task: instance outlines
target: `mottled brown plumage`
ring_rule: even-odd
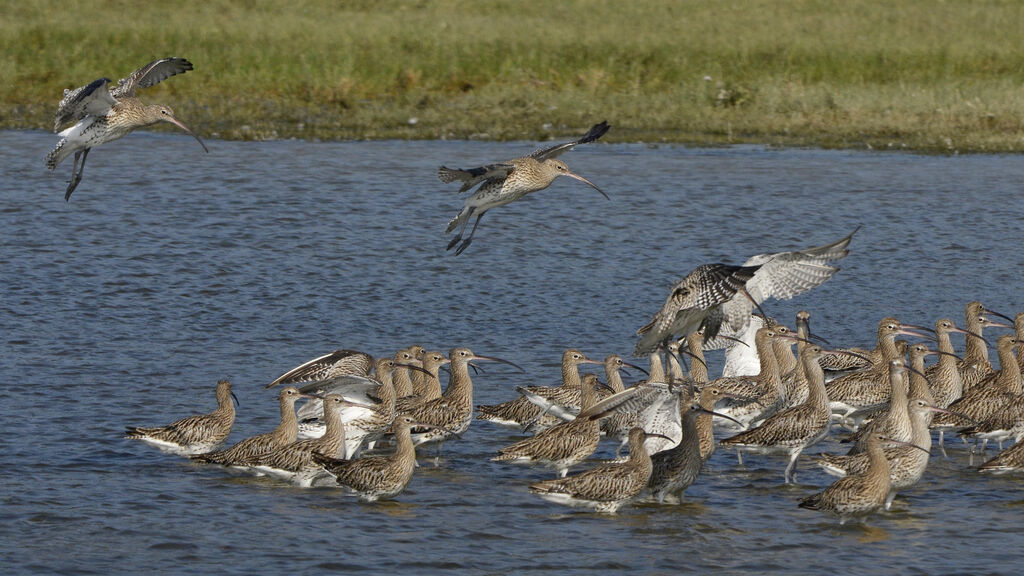
[[[885,501],[885,508],[889,509],[897,492],[917,484],[923,476],[928,463],[932,441],[929,426],[933,414],[947,412],[923,398],[911,398],[908,402],[908,411],[912,425],[912,433],[907,444],[895,444],[882,447],[889,466],[890,488]],[[866,452],[850,455],[821,454],[815,459],[816,463],[831,474],[839,476],[865,473],[870,465],[870,458]]]
[[[1013,351],[1018,341],[1013,335],[1007,334],[1000,337],[996,344],[1001,367],[996,378],[986,385],[978,385],[966,392],[962,398],[951,404],[949,408],[970,418],[973,422],[962,417],[950,414],[941,414],[932,421],[934,427],[947,429],[974,425],[987,419],[1005,405],[1024,394],[1024,387],[1021,380],[1021,372]]]
[[[314,453],[332,457],[340,456],[344,447],[345,433],[341,417],[342,406],[353,404],[348,402],[339,394],[329,394],[323,399],[324,419],[326,423],[325,433],[319,438],[302,440],[278,448],[260,457],[252,467],[257,471],[288,481],[299,486],[310,487],[316,478],[324,474],[323,467],[312,458]]]
[[[652,470],[651,458],[644,447],[644,441],[648,436],[640,427],[630,431],[629,458],[625,463],[603,465],[572,476],[535,483],[530,486],[530,491],[550,501],[568,505],[589,507],[598,512],[613,514],[623,505],[638,495],[648,483]]]
[[[426,426],[407,416],[399,416],[394,419],[393,426],[396,444],[394,452],[386,455],[366,456],[353,460],[345,460],[314,454],[314,460],[336,478],[337,483],[346,486],[359,494],[360,500],[369,501],[392,498],[404,490],[411,480],[416,464],[415,450],[410,433],[411,426]]]
[[[743,267],[717,263],[700,265],[674,284],[666,301],[653,319],[636,331],[641,337],[635,347],[634,354],[640,356],[648,354],[673,338],[681,338],[704,326],[706,336],[714,337],[717,333],[722,321],[721,306],[737,295],[758,270],[758,266]]]
[[[368,376],[375,360],[368,354],[353,350],[339,349],[308,361],[286,372],[268,384],[264,388],[270,388],[280,384],[289,385],[295,385],[347,375]]]
[[[296,442],[298,429],[295,411],[295,404],[298,399],[307,396],[299,392],[297,388],[289,386],[281,390],[279,394],[280,416],[280,423],[272,432],[246,438],[225,450],[195,455],[193,459],[203,462],[220,464],[226,466],[249,466],[255,464],[259,458],[275,449]]]
[[[799,507],[831,512],[840,517],[840,523],[845,523],[850,517],[862,517],[883,508],[890,489],[889,466],[883,451],[883,443],[889,441],[883,435],[871,435],[866,453],[869,460],[868,468],[862,474],[853,474],[842,477],[823,491],[800,500]]]
[[[470,425],[473,415],[473,386],[469,373],[469,362],[476,360],[486,360],[504,363],[521,368],[513,363],[499,358],[475,354],[467,348],[453,348],[449,354],[451,375],[449,384],[441,397],[425,402],[409,413],[414,420],[435,427],[423,432],[413,433],[412,438],[415,446],[430,442],[443,442],[464,432]]]
[[[1015,328],[1009,324],[993,320],[991,316],[1005,317],[984,307],[981,302],[973,301],[967,304],[965,308],[965,328],[968,332],[978,334],[978,338],[967,338],[965,342],[965,352],[963,358],[958,364],[963,382],[963,393],[965,394],[993,373],[994,369],[989,360],[987,344],[982,337],[984,329],[992,327]]]
[[[847,416],[860,409],[887,403],[890,396],[889,373],[889,361],[903,358],[896,345],[895,335],[902,334],[925,338],[931,337],[917,331],[919,327],[907,324],[901,324],[896,318],[886,317],[879,322],[877,333],[878,349],[882,351],[883,362],[872,365],[869,370],[842,375],[828,383],[826,389],[832,411]]]
[[[780,411],[769,417],[756,428],[738,434],[719,443],[726,447],[730,445],[763,452],[782,451],[788,453],[789,461],[784,473],[784,482],[796,481],[793,474],[798,459],[803,450],[821,441],[828,433],[831,417],[825,390],[824,374],[818,359],[822,354],[835,352],[822,350],[820,346],[808,343],[800,354],[804,372],[808,375],[809,392],[807,400],[800,405]]]
[[[597,377],[593,374],[586,374],[583,379],[580,389],[582,395],[580,416],[571,421],[561,423],[541,431],[534,435],[499,450],[500,454],[491,460],[518,463],[536,463],[556,469],[560,478],[564,477],[569,468],[589,457],[597,448],[600,438],[600,425],[598,420],[587,417],[587,412],[596,402],[596,394],[594,388],[597,383]]]
[[[163,451],[184,456],[190,456],[211,451],[225,442],[229,435],[235,418],[235,409],[230,381],[222,380],[217,383],[216,394],[218,406],[213,413],[188,417],[162,427],[126,427],[126,438],[137,439],[156,447]]]
[[[538,431],[557,424],[562,421],[554,416],[546,415],[541,416],[542,409],[521,395],[520,397],[502,404],[477,406],[477,417],[497,424],[519,428],[529,423],[530,430]],[[574,395],[578,398],[581,380],[578,368],[580,364],[599,364],[600,362],[588,358],[578,349],[568,349],[563,353],[561,363],[561,385],[557,387],[530,386],[525,388],[531,392],[552,400],[560,405],[569,405]]]

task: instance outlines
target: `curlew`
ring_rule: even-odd
[[[295,403],[299,398],[312,396],[301,393],[297,388],[289,386],[282,389],[279,394],[280,423],[272,432],[246,438],[225,450],[194,455],[193,459],[201,462],[220,464],[225,466],[242,467],[251,466],[262,456],[277,448],[293,443],[297,438],[298,427],[295,409]]]
[[[840,523],[843,524],[852,517],[863,517],[880,509],[884,506],[890,490],[890,472],[883,448],[885,443],[913,446],[913,444],[891,440],[880,434],[872,434],[869,439],[867,451],[868,465],[863,473],[847,475],[839,479],[822,492],[800,499],[799,507],[830,512],[840,517]],[[919,446],[914,448],[927,452]]]
[[[865,451],[868,436],[877,433],[896,440],[905,441],[910,441],[912,433],[910,417],[908,410],[909,388],[909,375],[911,371],[902,360],[897,359],[889,362],[889,372],[890,394],[888,404],[876,411],[872,412],[871,420],[865,423],[847,442],[854,442],[847,454],[852,455]]]
[[[919,331],[931,331],[919,326],[900,323],[896,318],[886,317],[879,322],[877,330],[877,354],[870,351],[867,357],[872,360],[872,367],[867,371],[849,373],[834,379],[827,384],[826,389],[832,412],[840,414],[845,420],[859,410],[888,403],[890,393],[889,376],[889,361],[904,358],[895,341],[895,335],[902,334],[928,339],[933,337]],[[879,354],[884,361],[880,362],[876,358]]]
[[[683,337],[705,326],[705,337],[714,337],[719,330],[723,316],[720,307],[738,294],[758,270],[758,266],[742,267],[716,263],[699,266],[673,285],[669,295],[662,307],[652,320],[636,331],[641,336],[633,353],[638,356],[645,355],[667,344],[670,339]],[[744,297],[749,298],[744,291]]]
[[[750,298],[732,298],[721,307],[724,317],[720,333],[739,339],[747,330],[755,308],[770,298],[783,300],[790,299],[820,285],[832,277],[840,269],[830,264],[849,255],[848,246],[859,227],[848,235],[832,243],[800,250],[768,254],[758,254],[747,259],[742,266],[759,267],[744,287]],[[758,365],[756,358],[750,360],[741,356],[727,353],[723,376],[742,375],[748,370],[756,370]],[[734,348],[734,344],[717,340],[709,344],[705,349],[715,349],[719,347]],[[752,352],[752,348],[746,348],[741,351]],[[742,364],[734,364],[738,359]]]
[[[570,171],[564,162],[557,160],[558,156],[578,145],[596,141],[608,131],[609,127],[605,121],[595,125],[580,139],[538,150],[528,156],[470,169],[452,169],[441,165],[438,174],[442,182],[449,183],[457,180],[463,182],[459,193],[468,191],[478,184],[482,183],[475,193],[467,198],[461,211],[447,224],[446,234],[458,228],[457,234],[447,245],[448,250],[455,248],[455,255],[460,254],[468,248],[482,217],[489,209],[511,203],[531,193],[546,189],[558,176],[565,176],[581,181],[594,188],[607,199],[607,195],[591,181]],[[468,237],[463,239],[464,232],[470,220],[475,215],[476,219]]]
[[[597,448],[600,438],[600,424],[598,420],[590,418],[588,412],[597,402],[595,387],[597,383],[597,376],[593,374],[586,374],[583,379],[581,387],[581,413],[574,419],[545,429],[532,436],[500,449],[499,455],[490,460],[495,461],[522,463],[535,463],[554,468],[560,477],[565,477],[569,468],[581,462],[592,454]]]
[[[805,449],[819,442],[828,435],[831,416],[825,389],[824,374],[818,359],[823,355],[849,353],[838,351],[824,350],[816,344],[807,343],[801,353],[801,361],[808,380],[809,392],[806,401],[799,405],[776,412],[757,427],[720,441],[722,446],[735,446],[742,449],[763,452],[783,451],[788,454],[789,461],[784,473],[784,483],[795,482],[795,469],[799,457]]]
[[[231,383],[227,380],[220,380],[217,384],[216,393],[218,408],[211,413],[184,418],[162,427],[126,427],[126,438],[137,439],[156,447],[162,451],[183,456],[190,456],[211,451],[225,442],[229,435],[235,418],[235,406],[231,401],[237,399],[231,390]]]
[[[935,418],[933,427],[946,430],[975,424],[985,421],[1006,405],[1024,394],[1024,384],[1021,380],[1021,372],[1013,351],[1018,341],[1013,335],[1004,334],[997,340],[997,350],[1000,362],[1000,370],[995,373],[996,378],[986,384],[980,384],[969,390],[957,401],[950,404],[949,408],[966,416],[966,418],[954,415],[942,414]]]
[[[280,447],[261,456],[252,466],[253,470],[275,478],[281,479],[302,487],[309,487],[319,477],[325,474],[323,467],[314,460],[313,454],[317,453],[324,456],[337,457],[344,448],[345,433],[341,415],[342,407],[354,404],[344,399],[340,394],[329,394],[323,398],[324,419],[326,423],[326,429],[323,435],[317,438],[302,440]]]
[[[928,426],[933,414],[950,412],[938,407],[924,398],[912,398],[908,403],[907,409],[912,423],[912,433],[907,445],[883,446],[884,455],[888,463],[890,487],[884,502],[885,509],[889,510],[897,492],[908,488],[918,483],[923,476],[929,460],[932,441]],[[854,455],[843,455],[823,454],[816,457],[816,463],[830,474],[840,476],[865,473],[870,464],[870,457],[865,451]]]
[[[519,428],[525,427],[537,431],[554,425],[562,420],[551,415],[543,414],[542,409],[523,395],[513,400],[495,405],[481,405],[476,407],[478,418],[501,425]],[[581,381],[579,370],[580,364],[600,364],[599,361],[587,358],[585,354],[576,349],[568,349],[562,354],[561,365],[561,385],[557,387],[544,387],[536,386],[526,387],[527,391],[553,400],[560,405],[578,404],[579,392]],[[577,398],[575,402],[571,401],[573,397]]]
[[[46,168],[53,170],[70,155],[74,153],[74,163],[71,179],[66,189],[65,197],[66,202],[81,180],[86,159],[91,148],[123,137],[135,129],[161,122],[168,122],[177,126],[195,138],[207,153],[207,148],[201,139],[175,117],[170,107],[163,105],[144,105],[136,96],[137,88],[150,87],[170,77],[193,69],[193,65],[186,59],[172,57],[154,61],[140,68],[125,78],[121,79],[113,89],[108,88],[109,78],[101,78],[74,90],[66,90],[55,115],[55,132],[70,121],[76,123],[58,134],[61,138],[56,146],[46,157]]]
[[[626,462],[603,465],[568,477],[540,482],[530,485],[529,490],[547,500],[561,504],[593,508],[596,512],[614,514],[622,506],[637,496],[646,487],[652,472],[652,462],[644,443],[647,438],[657,435],[645,433],[643,429],[638,427],[631,430],[629,437],[629,457]]]
[[[776,338],[792,334],[787,327],[780,325],[761,327],[755,337],[755,346],[759,351],[759,359],[761,363],[761,370],[756,377],[744,377],[722,378],[710,382],[733,394],[747,398],[720,409],[720,412],[728,415],[742,423],[741,430],[758,421],[767,418],[779,410],[783,403],[781,377],[773,347],[773,342]]]
[[[369,502],[393,498],[404,490],[411,480],[416,463],[415,449],[410,433],[410,427],[433,428],[429,425],[417,422],[409,416],[404,415],[395,418],[392,427],[395,437],[395,451],[387,455],[366,456],[353,460],[338,459],[314,453],[313,457],[314,461],[335,477],[338,484],[348,487],[359,495],[360,500]]]
[[[424,351],[422,356],[418,356],[423,370],[414,372],[412,377],[414,391],[414,395],[418,396],[425,402],[441,397],[442,391],[438,373],[440,367],[449,363],[450,359],[440,352],[436,351]]]
[[[435,427],[423,432],[414,432],[412,438],[415,445],[438,442],[442,444],[451,437],[459,435],[469,428],[473,415],[473,386],[469,373],[470,362],[478,360],[499,362],[513,366],[521,371],[521,367],[510,361],[495,357],[475,354],[467,348],[453,348],[450,352],[450,383],[441,397],[425,402],[408,413],[414,420]]]
[[[997,327],[1013,329],[1014,326],[991,319],[989,316],[996,316],[1014,322],[1007,317],[984,307],[981,302],[973,301],[967,304],[965,308],[965,330],[980,336],[976,338],[966,338],[965,343],[965,352],[963,358],[958,364],[963,382],[963,390],[965,394],[972,388],[994,372],[988,357],[987,343],[982,337],[984,328]]]
[[[671,504],[680,502],[682,493],[695,482],[705,460],[702,456],[701,438],[697,425],[697,418],[705,416],[709,418],[714,416],[729,417],[704,408],[698,403],[680,402],[679,406],[682,434],[679,443],[675,446],[652,455],[652,472],[647,486],[659,504],[667,502]]]

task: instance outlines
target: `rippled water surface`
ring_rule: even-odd
[[[445,448],[438,467],[424,460],[408,490],[395,501],[367,505],[334,488],[296,489],[191,463],[120,437],[125,425],[159,425],[213,408],[215,380],[231,378],[241,402],[231,441],[273,428],[278,416],[275,395],[262,386],[292,366],[341,346],[381,355],[415,342],[446,351],[457,344],[512,360],[528,369],[526,376],[492,365],[474,378],[478,404],[511,399],[516,384],[556,384],[561,350],[575,346],[595,357],[632,351],[635,330],[662,304],[669,284],[703,262],[740,262],[751,254],[825,244],[862,225],[838,276],[794,301],[768,303],[768,312],[789,322],[799,308],[809,309],[815,331],[836,343],[869,345],[882,315],[930,325],[941,316],[963,319],[963,304],[974,298],[1009,316],[1024,309],[1022,236],[1024,164],[1019,156],[934,157],[909,154],[628,145],[586,145],[563,157],[571,167],[601,185],[612,201],[570,179],[485,217],[472,247],[459,258],[445,252],[445,224],[462,203],[454,188],[437,182],[437,165],[473,165],[530,152],[536,143],[418,142],[211,142],[208,156],[187,135],[137,134],[95,150],[70,204],[61,199],[70,164],[49,174],[42,161],[56,137],[39,132],[2,132],[0,136],[0,275],[0,415],[2,419],[0,556],[6,572],[224,572],[585,573],[628,568],[639,574],[718,569],[731,573],[1019,573],[1024,548],[1021,477],[979,477],[961,445],[934,456],[923,483],[898,498],[893,511],[841,528],[833,518],[796,507],[797,499],[825,487],[831,479],[803,458],[797,486],[782,485],[783,459],[716,453],[680,507],[633,506],[610,518],[548,504],[528,493],[526,485],[551,473],[488,461],[515,434],[481,421]],[[837,449],[833,438],[812,451]]]

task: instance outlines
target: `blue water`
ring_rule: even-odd
[[[231,441],[273,428],[278,417],[275,395],[262,386],[297,363],[342,346],[384,355],[415,342],[445,351],[460,344],[525,366],[525,376],[492,364],[474,378],[478,404],[513,398],[516,384],[556,384],[561,351],[576,346],[594,358],[633,350],[634,332],[661,306],[670,284],[702,262],[740,262],[754,253],[801,248],[833,241],[861,225],[840,273],[822,287],[788,302],[768,302],[768,312],[788,322],[799,308],[811,310],[813,330],[837,344],[871,345],[877,320],[886,315],[929,325],[943,315],[962,322],[964,303],[975,299],[1010,316],[1024,308],[1022,235],[1024,164],[1018,156],[939,157],[896,153],[738,148],[708,149],[632,144],[583,146],[562,158],[609,193],[611,202],[579,183],[564,178],[545,191],[487,215],[470,250],[457,258],[445,252],[444,226],[462,204],[458,194],[435,178],[437,165],[473,165],[532,152],[537,143],[435,142],[212,142],[207,156],[188,135],[140,133],[96,149],[69,204],[61,199],[70,165],[50,174],[41,160],[56,138],[43,132],[0,132],[0,340],[0,498],[0,570],[6,573],[323,573],[587,573],[620,569],[653,574],[718,570],[728,573],[1019,573],[1024,548],[1021,477],[979,477],[961,445],[935,454],[923,483],[897,498],[894,510],[842,528],[833,518],[796,507],[796,501],[831,482],[805,458],[795,487],[782,485],[783,459],[716,453],[680,507],[632,506],[611,517],[558,507],[528,494],[527,485],[550,472],[488,461],[515,433],[477,421],[460,441],[447,444],[437,467],[426,461],[398,501],[364,505],[335,488],[298,489],[190,463],[120,437],[125,425],[158,425],[213,408],[215,381],[229,377],[241,402]],[[831,438],[813,451],[836,450]]]

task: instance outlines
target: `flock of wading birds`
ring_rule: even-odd
[[[765,316],[759,305],[769,298],[789,299],[824,282],[839,269],[830,264],[846,256],[853,233],[835,242],[803,250],[752,256],[743,265],[703,264],[674,285],[662,309],[641,329],[634,355],[649,357],[648,378],[626,389],[619,373],[624,368],[642,369],[613,354],[600,363],[571,348],[563,354],[561,387],[519,387],[520,396],[503,404],[477,407],[478,418],[533,434],[500,450],[494,460],[546,466],[557,470],[559,478],[532,484],[530,490],[549,500],[611,513],[646,491],[659,502],[677,502],[715,448],[714,428],[733,434],[717,443],[744,451],[787,453],[784,481],[794,481],[798,456],[837,426],[851,430],[847,455],[819,455],[815,462],[840,479],[820,493],[801,499],[801,507],[828,510],[844,520],[889,507],[896,493],[918,482],[927,468],[934,428],[939,430],[940,446],[947,431],[978,440],[982,452],[989,441],[1016,443],[978,468],[985,473],[1024,468],[1024,391],[1020,374],[1024,356],[1024,312],[1012,320],[973,301],[967,305],[964,329],[945,317],[929,328],[885,318],[879,322],[875,349],[827,349],[814,340],[806,311],[797,315],[795,331]],[[369,500],[396,496],[409,484],[416,464],[415,446],[458,438],[473,421],[471,366],[481,361],[511,362],[455,347],[446,355],[416,345],[380,359],[354,350],[339,350],[304,363],[270,383],[280,386],[281,423],[273,431],[246,439],[225,450],[215,451],[230,434],[235,415],[230,382],[217,383],[218,410],[157,428],[128,428],[127,436],[201,461],[278,477],[304,487],[329,477]],[[72,122],[45,161],[51,170],[73,154],[74,164],[65,200],[79,185],[90,148],[123,137],[136,128],[166,120],[203,142],[164,105],[142,105],[135,91],[194,68],[187,59],[173,57],[152,61],[110,87],[106,77],[65,93],[55,116],[55,131]],[[602,121],[577,140],[543,148],[527,156],[468,169],[439,168],[442,182],[462,182],[460,193],[477,188],[445,230],[456,234],[446,247],[458,254],[467,249],[485,211],[546,188],[559,176],[574,177],[608,196],[589,180],[570,171],[557,157],[577,145],[594,142],[610,129]],[[628,446],[628,455],[568,477],[567,470],[594,454],[602,435]],[[727,349],[724,376],[709,382],[704,350]],[[989,364],[985,328],[1015,329],[997,340],[1000,370]],[[581,364],[604,364],[606,381],[578,372]],[[966,335],[965,354],[957,356],[949,336],[954,332]],[[391,450],[362,456],[386,436],[393,438]],[[439,370],[448,364],[449,384],[442,392]],[[909,344],[896,336],[919,337],[931,342]],[[925,356],[935,354],[939,359],[926,369]],[[826,383],[825,372],[839,374]],[[463,234],[475,215],[468,238]],[[688,371],[683,356],[693,358]]]
[[[716,447],[715,432],[730,434],[716,444],[744,451],[786,453],[785,482],[794,481],[798,456],[838,427],[850,430],[848,454],[820,454],[814,460],[827,472],[842,477],[822,492],[801,499],[799,506],[833,512],[843,521],[889,507],[896,493],[917,483],[926,471],[934,430],[957,433],[983,451],[987,442],[1019,441],[978,468],[981,472],[1024,470],[1024,391],[1021,374],[1024,351],[1024,311],[1014,321],[975,302],[968,303],[964,328],[943,317],[932,328],[907,324],[889,316],[879,322],[875,349],[826,349],[810,331],[808,312],[798,313],[794,330],[749,310],[768,297],[786,297],[777,286],[806,288],[822,281],[807,271],[817,269],[826,278],[838,270],[822,260],[845,256],[849,236],[829,246],[753,257],[765,263],[745,266],[705,265],[677,283],[662,309],[640,332],[643,337],[658,329],[666,337],[650,346],[642,336],[634,353],[649,356],[647,371],[613,354],[599,362],[572,348],[561,356],[562,385],[517,387],[520,396],[502,404],[476,407],[477,418],[532,434],[500,450],[492,460],[552,467],[559,477],[530,485],[530,491],[552,501],[611,513],[645,493],[659,503],[677,503]],[[228,437],[235,415],[228,381],[217,383],[218,409],[210,414],[190,417],[161,428],[129,428],[127,436],[205,462],[277,477],[303,487],[332,479],[369,501],[397,496],[410,483],[416,464],[415,446],[457,439],[473,421],[473,361],[513,362],[454,347],[447,355],[415,345],[376,360],[366,353],[344,349],[310,360],[277,378],[267,386],[286,385],[280,392],[281,423],[271,432],[246,439],[223,451],[212,451]],[[571,476],[566,472],[595,453],[602,435],[628,448],[628,454]],[[725,376],[709,381],[704,350],[726,347]],[[999,371],[989,363],[985,329],[1014,329],[998,338]],[[631,368],[647,373],[646,379],[626,388],[619,372]],[[603,364],[606,380],[578,371],[583,364]],[[953,333],[965,334],[965,353],[958,357],[950,339]],[[388,433],[394,438],[390,452],[375,447]],[[677,338],[676,325],[697,327],[684,338]],[[451,376],[442,392],[440,369],[446,365]],[[901,334],[923,340],[915,343],[895,339]],[[734,325],[729,314],[748,310]],[[925,367],[928,355],[937,355],[939,361]],[[296,412],[298,399],[309,398]]]

